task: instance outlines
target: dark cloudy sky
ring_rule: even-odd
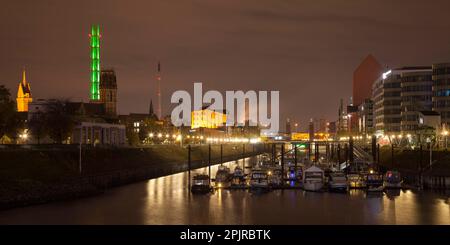
[[[237,1],[231,0],[216,1],[126,0],[81,1],[53,0],[2,0],[0,6],[0,84],[4,84],[15,93],[17,84],[20,80],[22,66],[26,66],[34,98],[64,97],[88,101],[89,65],[89,25],[98,22],[103,30],[101,53],[103,67],[115,67],[118,77],[120,113],[147,112],[150,97],[155,97],[153,78],[157,61],[161,59],[163,72],[163,98],[165,113],[169,113],[170,96],[175,89],[193,89],[192,81],[203,81],[205,89],[230,90],[279,90],[281,98],[281,115],[283,119],[288,116],[304,123],[311,117],[335,119],[339,98],[348,98],[351,94],[352,73],[362,59],[371,52],[382,64],[393,67],[407,65],[428,65],[434,62],[450,61],[450,1],[444,0],[373,0],[369,1],[331,0],[290,1],[272,0]]]

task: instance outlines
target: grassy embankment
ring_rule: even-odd
[[[4,206],[9,207],[13,203],[23,203],[20,205],[26,205],[28,201],[32,203],[37,203],[60,199],[74,198],[80,196],[91,195],[102,191],[87,180],[101,176],[106,176],[118,173],[132,173],[136,178],[131,178],[122,183],[130,182],[148,177],[156,177],[180,171],[186,168],[188,155],[186,148],[170,145],[157,145],[147,148],[96,148],[82,149],[82,174],[79,173],[79,150],[76,146],[70,147],[39,147],[35,149],[0,149],[0,208]],[[208,146],[196,146],[192,147],[191,158],[193,162],[193,167],[205,166],[208,161]],[[243,151],[242,145],[224,145],[223,150],[224,160],[240,157]],[[220,146],[211,146],[212,161],[217,164],[220,160]],[[246,153],[250,153],[254,146],[247,146]]]

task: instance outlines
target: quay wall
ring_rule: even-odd
[[[186,171],[188,167],[188,152],[187,147],[168,145],[156,145],[151,147],[139,148],[105,148],[83,147],[81,153],[81,175],[79,162],[80,150],[75,146],[36,146],[12,149],[0,149],[0,209],[4,209],[61,200],[65,200],[94,195],[101,194],[105,189]],[[264,145],[235,145],[224,145],[222,149],[222,161],[226,162],[260,154],[266,151]],[[200,145],[191,147],[191,165],[193,169],[208,166],[208,145]],[[219,145],[211,145],[211,164],[217,164],[221,161]]]

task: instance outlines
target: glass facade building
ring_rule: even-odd
[[[440,64],[434,64],[432,67],[432,81],[433,79],[432,98],[433,110],[441,114],[441,122],[448,125],[450,122],[450,63],[442,63]]]
[[[417,67],[417,69],[413,71],[406,71],[401,74],[401,131],[405,134],[414,134],[418,130],[419,124],[419,111],[432,111],[432,88],[433,84],[432,77],[432,71],[431,67]]]

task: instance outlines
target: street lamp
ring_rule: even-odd
[[[442,133],[443,137],[444,135],[445,141],[445,148],[447,148],[447,137],[449,133],[447,130],[444,130]]]

